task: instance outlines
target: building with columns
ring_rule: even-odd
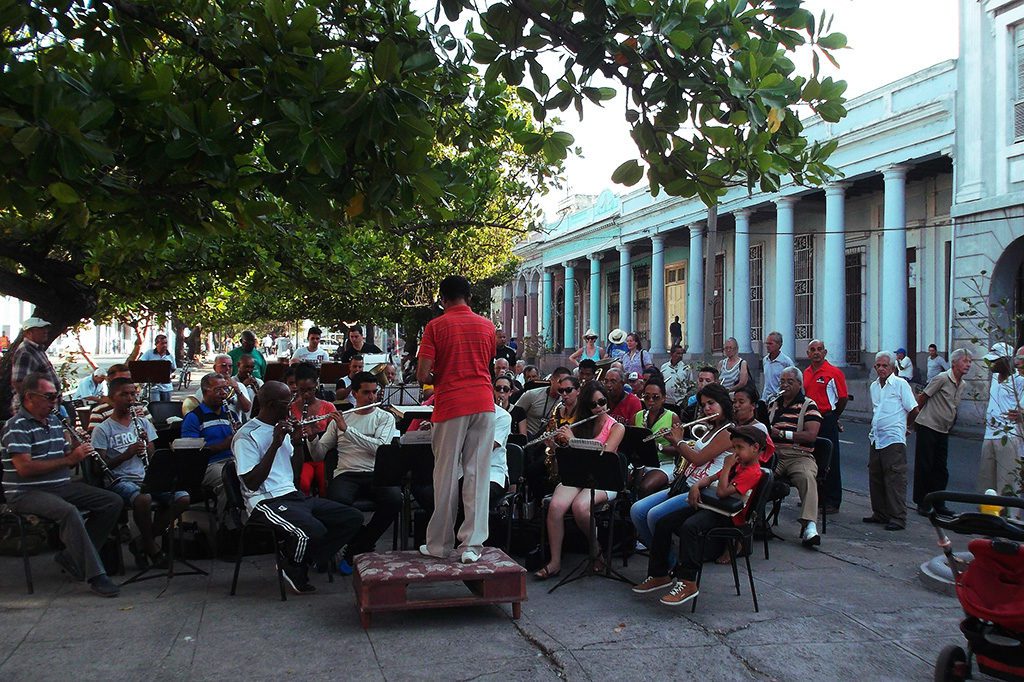
[[[856,373],[869,366],[876,350],[906,347],[920,367],[929,342],[947,352],[951,342],[952,219],[957,73],[956,61],[946,61],[850,100],[848,117],[833,125],[813,117],[804,123],[810,140],[840,140],[831,162],[843,175],[827,187],[784,186],[778,193],[748,193],[743,187],[729,191],[711,213],[699,200],[650,195],[644,187],[620,196],[604,191],[596,201],[551,223],[515,248],[523,266],[503,293],[501,318],[514,337],[542,335],[555,360],[580,347],[583,331],[590,326],[604,339],[614,327],[637,332],[656,357],[668,352],[670,322],[678,315],[683,327],[683,342],[692,359],[720,357],[725,338],[736,337],[742,354],[761,354],[764,336],[773,329],[782,332],[785,352],[795,358],[805,358],[805,344],[812,338],[824,339],[832,362]]]

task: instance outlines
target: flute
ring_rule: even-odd
[[[559,431],[556,429],[542,434],[536,438],[528,442],[523,448],[528,447],[542,442],[551,438]],[[569,424],[568,425],[570,429],[599,417],[606,413],[605,412],[601,412],[576,422]]]
[[[329,419],[335,414],[335,412],[331,412],[322,415],[298,420],[293,424],[296,426],[302,426],[317,423],[324,420]],[[348,411],[353,412],[379,406],[386,404],[382,401],[380,402],[373,403],[360,407],[356,407]]]

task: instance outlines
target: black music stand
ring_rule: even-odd
[[[276,362],[268,362],[264,372],[264,381],[274,381],[283,382],[285,372],[288,366],[288,363]]]
[[[551,593],[563,585],[587,577],[598,576],[627,583],[631,585],[636,584],[613,569],[610,560],[605,562],[605,569],[601,574],[594,571],[599,555],[596,520],[594,514],[596,489],[622,491],[625,486],[625,475],[623,461],[618,453],[566,447],[557,449],[555,454],[562,484],[567,486],[590,489],[590,517],[588,547],[588,556],[575,568],[547,592]]]
[[[150,398],[153,384],[165,384],[170,383],[172,368],[171,362],[166,360],[154,360],[150,361],[128,361],[129,371],[133,381],[137,384],[146,384],[146,400]]]
[[[656,439],[644,442],[644,438],[650,437],[653,433],[645,427],[626,426],[622,442],[619,448],[620,452],[626,455],[630,464],[636,469],[643,467],[660,468]]]
[[[323,384],[332,384],[337,385],[340,381],[340,379],[348,375],[348,363],[326,362],[320,365],[319,381]]]
[[[187,490],[191,497],[201,490],[208,462],[208,455],[199,449],[161,450],[155,453],[148,467],[142,486],[143,491],[149,493],[173,492],[177,490]],[[175,556],[175,546],[174,529],[178,529],[178,541],[181,539],[180,517],[171,520],[166,532],[166,550],[168,561],[166,572],[145,575],[157,569],[151,566],[137,573],[121,584],[125,585],[165,576],[169,582],[175,575],[208,575],[208,572],[196,566],[187,560]],[[176,572],[174,569],[176,560],[191,570]]]

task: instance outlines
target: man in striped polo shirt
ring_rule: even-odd
[[[208,457],[208,465],[203,482],[204,488],[212,489],[217,496],[219,509],[225,509],[226,502],[221,475],[225,463],[232,457],[231,442],[235,432],[231,416],[224,404],[230,387],[226,376],[215,372],[206,374],[199,385],[204,399],[198,406],[186,415],[182,423],[181,438],[202,438],[205,444],[202,449]]]
[[[788,478],[797,489],[802,503],[800,519],[802,544],[806,547],[819,546],[821,539],[815,527],[818,512],[817,465],[813,455],[814,445],[823,419],[814,401],[804,395],[803,376],[798,368],[791,366],[781,371],[779,378],[780,396],[769,405],[770,434],[775,445],[778,460],[774,474]]]
[[[89,443],[72,448],[65,439],[61,421],[52,413],[60,396],[52,381],[40,373],[31,373],[20,383],[21,408],[5,425],[2,436],[3,490],[8,504],[14,512],[37,515],[57,522],[65,549],[56,555],[55,560],[68,573],[79,580],[87,580],[93,592],[104,597],[116,596],[120,589],[107,576],[97,550],[106,540],[117,523],[123,506],[120,496],[113,492],[71,480],[70,470],[94,451]],[[82,511],[88,512],[87,520],[82,519]]]

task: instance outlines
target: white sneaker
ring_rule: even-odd
[[[821,541],[821,538],[817,531],[815,522],[811,521],[807,523],[801,536],[803,546],[808,548],[820,545]]]
[[[467,549],[462,553],[461,558],[461,563],[466,564],[474,563],[478,561],[481,557],[480,553],[475,550],[471,549]]]
[[[428,547],[426,544],[419,546],[418,550],[420,554],[427,557],[436,558],[445,558],[443,557],[439,557],[433,554],[429,551]]]

